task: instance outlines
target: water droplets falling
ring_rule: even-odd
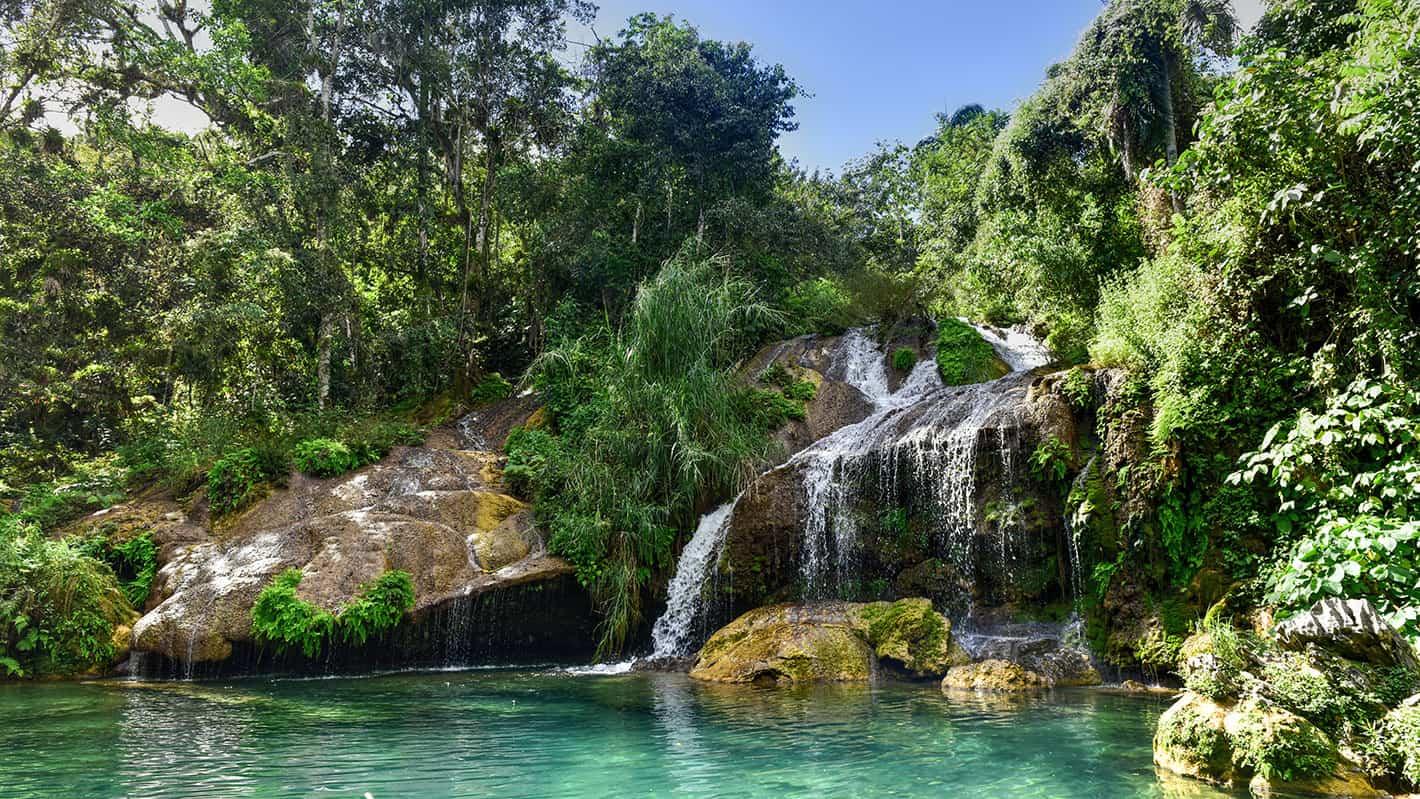
[[[653,630],[654,658],[670,658],[687,656],[696,642],[697,624],[703,618],[704,588],[720,555],[734,510],[735,501],[730,501],[702,517],[694,534],[682,553],[674,576],[669,586],[667,609],[655,623]]]

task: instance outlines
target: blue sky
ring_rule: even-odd
[[[705,37],[752,43],[760,60],[781,63],[812,95],[795,103],[800,129],[782,138],[781,150],[808,168],[838,171],[846,161],[864,154],[879,140],[900,140],[911,143],[932,132],[934,113],[972,102],[1009,109],[1036,89],[1048,66],[1068,56],[1082,31],[1103,5],[1095,0],[878,0],[599,0],[600,12],[593,28],[603,39],[616,33],[630,15],[643,11],[670,14],[695,25]],[[1261,0],[1234,0],[1244,22],[1255,21]]]

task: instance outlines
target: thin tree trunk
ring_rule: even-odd
[[[317,376],[318,380],[318,407],[323,410],[327,408],[331,384],[332,341],[335,324],[335,315],[329,311],[324,311],[321,316],[317,345],[318,351]]]
[[[1164,82],[1161,101],[1164,128],[1164,139],[1167,165],[1173,166],[1178,158],[1177,122],[1175,116],[1173,89],[1174,70],[1172,60],[1166,51],[1163,56],[1164,72]],[[1185,213],[1182,198],[1174,192],[1170,192],[1171,201],[1175,212],[1179,214]]]

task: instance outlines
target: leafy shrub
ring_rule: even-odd
[[[334,632],[336,621],[334,615],[298,597],[296,591],[303,577],[299,569],[291,568],[280,573],[260,592],[252,610],[252,629],[258,641],[273,644],[280,650],[297,649],[308,658],[316,657]]]
[[[285,458],[265,448],[248,447],[236,450],[217,460],[208,471],[208,500],[214,516],[221,516],[240,510],[260,495],[262,486],[274,478],[284,477],[287,466]]]
[[[1002,376],[1006,370],[991,345],[969,324],[953,318],[947,318],[939,321],[938,330],[936,360],[944,383],[948,385],[962,385],[987,381]]]
[[[1267,599],[1289,614],[1305,610],[1324,597],[1368,598],[1393,626],[1413,640],[1420,639],[1420,521],[1404,521],[1362,516],[1354,520],[1336,519],[1326,522],[1291,548],[1288,559],[1274,567],[1267,582]]]
[[[1356,710],[1349,697],[1324,674],[1313,667],[1303,655],[1288,653],[1268,660],[1263,666],[1259,675],[1269,692],[1269,697],[1281,706],[1325,729],[1339,730],[1352,718]]]
[[[1234,748],[1234,758],[1237,763],[1269,779],[1278,779],[1289,782],[1329,774],[1337,764],[1336,746],[1315,726],[1297,716],[1284,712],[1278,713],[1261,700],[1251,699],[1239,706],[1239,721],[1229,729],[1229,738]]]
[[[547,401],[566,453],[548,460],[538,488],[538,513],[550,533],[550,549],[570,560],[604,614],[601,654],[619,651],[638,619],[643,590],[656,572],[670,565],[676,531],[691,526],[698,503],[708,496],[729,496],[749,479],[768,450],[764,413],[766,403],[785,415],[801,412],[801,406],[778,392],[747,391],[737,386],[732,369],[751,343],[740,332],[776,315],[756,300],[751,284],[727,275],[720,260],[695,261],[682,256],[665,265],[657,276],[642,285],[621,330],[563,343],[541,356],[532,368],[534,383]],[[759,399],[769,393],[778,400]]]
[[[1420,786],[1420,706],[1412,705],[1391,710],[1375,727],[1372,733],[1372,747],[1386,772],[1398,776],[1412,787]]]
[[[1053,435],[1042,440],[1033,452],[1029,459],[1032,472],[1039,480],[1059,482],[1065,480],[1069,473],[1071,454],[1069,446]]]
[[[894,369],[900,372],[906,372],[912,369],[915,365],[917,361],[917,353],[912,349],[905,346],[894,351],[891,361]]]
[[[851,323],[850,309],[852,302],[848,293],[829,278],[818,278],[800,283],[793,288],[784,299],[786,333],[790,335],[813,333],[836,335],[843,333]]]
[[[413,607],[415,599],[414,588],[411,576],[405,571],[392,570],[386,572],[367,586],[363,587],[358,597],[342,609],[337,619],[340,635],[348,643],[363,645],[367,640],[394,628]]]
[[[274,645],[279,651],[298,650],[307,658],[317,657],[337,635],[346,642],[359,645],[397,625],[414,603],[414,591],[411,576],[404,571],[388,571],[362,589],[358,596],[338,614],[332,614],[300,598],[296,591],[303,577],[299,569],[291,568],[277,575],[260,593],[252,611],[252,628],[257,640]]]
[[[470,391],[470,401],[475,404],[485,404],[504,399],[511,395],[514,386],[498,372],[490,372]]]
[[[1205,617],[1198,631],[1186,640],[1179,651],[1180,673],[1187,688],[1209,698],[1220,700],[1237,695],[1241,676],[1250,659],[1247,641],[1239,631],[1226,620]]]
[[[9,517],[0,519],[0,670],[13,676],[79,673],[111,662],[115,653],[113,638],[114,627],[131,617],[132,611],[112,570],[72,542],[45,537],[34,525]]]
[[[1067,371],[1060,384],[1060,389],[1072,407],[1078,409],[1085,409],[1091,404],[1093,397],[1093,378],[1089,372],[1077,366]]]
[[[158,567],[158,549],[150,533],[145,531],[124,541],[115,543],[104,535],[95,535],[75,543],[84,553],[103,562],[111,568],[119,581],[121,589],[131,605],[138,609],[143,608],[151,591],[152,584]]]
[[[1047,322],[1048,328],[1045,343],[1055,360],[1062,363],[1075,364],[1084,362],[1089,359],[1088,347],[1093,331],[1089,320],[1080,313],[1067,312],[1052,315]]]
[[[777,386],[781,388],[789,386],[794,380],[793,375],[780,362],[774,362],[761,373],[758,378],[761,383]]]
[[[510,432],[505,445],[507,460],[503,476],[514,491],[525,496],[533,496],[538,487],[544,484],[547,471],[554,460],[562,454],[561,440],[544,429],[529,429],[519,426]]]
[[[816,397],[817,391],[817,385],[811,381],[807,380],[798,380],[782,388],[782,393],[786,398],[800,402],[807,402],[811,401]]]
[[[325,438],[316,438],[302,441],[295,446],[293,460],[297,469],[312,476],[325,478],[337,476],[358,468],[361,464],[351,449],[341,442]]]
[[[108,507],[123,500],[125,493],[123,489],[124,471],[110,458],[80,463],[69,476],[59,480],[32,484],[26,487],[20,499],[17,515],[20,520],[34,524],[45,530],[52,530],[88,513]]]

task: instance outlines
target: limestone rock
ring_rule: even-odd
[[[322,480],[294,474],[287,488],[277,490],[251,508],[221,522],[199,540],[173,545],[155,579],[150,611],[133,626],[134,649],[188,664],[226,660],[235,645],[251,642],[251,609],[262,588],[277,574],[292,567],[304,572],[298,591],[302,598],[333,613],[356,596],[362,587],[389,570],[404,570],[413,577],[416,601],[413,616],[417,619],[444,605],[490,591],[564,578],[572,566],[545,553],[527,506],[503,491],[493,453],[423,447],[397,447],[383,461],[348,475]]]
[[[942,680],[943,691],[962,690],[1018,693],[1044,690],[1050,687],[1048,679],[1017,664],[1002,660],[989,659],[980,662],[956,666],[950,669]]]
[[[840,681],[866,681],[871,677],[874,654],[849,621],[848,607],[838,602],[820,605],[775,605],[750,611],[715,633],[702,648],[690,673],[691,678],[715,682],[771,684],[789,684]]]
[[[1230,708],[1193,692],[1186,693],[1160,716],[1153,743],[1155,764],[1173,773],[1221,784],[1230,784],[1235,778],[1232,746],[1223,727]]]
[[[1299,651],[1311,644],[1351,659],[1382,666],[1400,665],[1415,670],[1420,670],[1420,664],[1414,650],[1376,610],[1366,599],[1345,600],[1338,598],[1329,598],[1318,601],[1306,612],[1292,617],[1278,624],[1274,632],[1277,640],[1284,648]]]

